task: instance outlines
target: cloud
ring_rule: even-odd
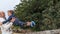
[[[0,10],[4,10],[5,11],[10,9],[14,9],[15,5],[18,4],[19,4],[20,0],[0,0]]]

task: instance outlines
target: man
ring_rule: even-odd
[[[12,18],[10,21],[10,23],[8,22],[4,24],[1,22],[5,21],[5,13],[2,11],[0,11],[0,26],[2,33],[3,34],[12,34],[12,32],[11,28],[10,28],[15,20],[15,18]]]

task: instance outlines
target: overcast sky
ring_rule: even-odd
[[[6,14],[8,9],[9,10],[12,9],[13,10],[16,5],[19,4],[20,0],[0,0],[0,10],[3,10]]]

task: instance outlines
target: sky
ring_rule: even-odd
[[[7,14],[7,10],[13,10],[16,5],[20,3],[20,0],[0,0],[0,10],[3,10],[5,12],[6,16],[7,17],[8,17]]]

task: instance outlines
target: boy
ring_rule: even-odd
[[[15,17],[14,12],[13,10],[8,10],[8,14],[9,18],[5,21],[4,20],[3,24],[11,20],[13,17],[16,18],[13,24],[16,25],[20,25],[18,26],[22,27],[25,25],[23,24],[27,24],[26,23],[19,20],[19,19]],[[34,23],[35,26],[35,23],[31,22],[30,26],[33,25]],[[28,21],[27,23],[29,23]],[[33,23],[33,24],[32,24],[32,23]]]

